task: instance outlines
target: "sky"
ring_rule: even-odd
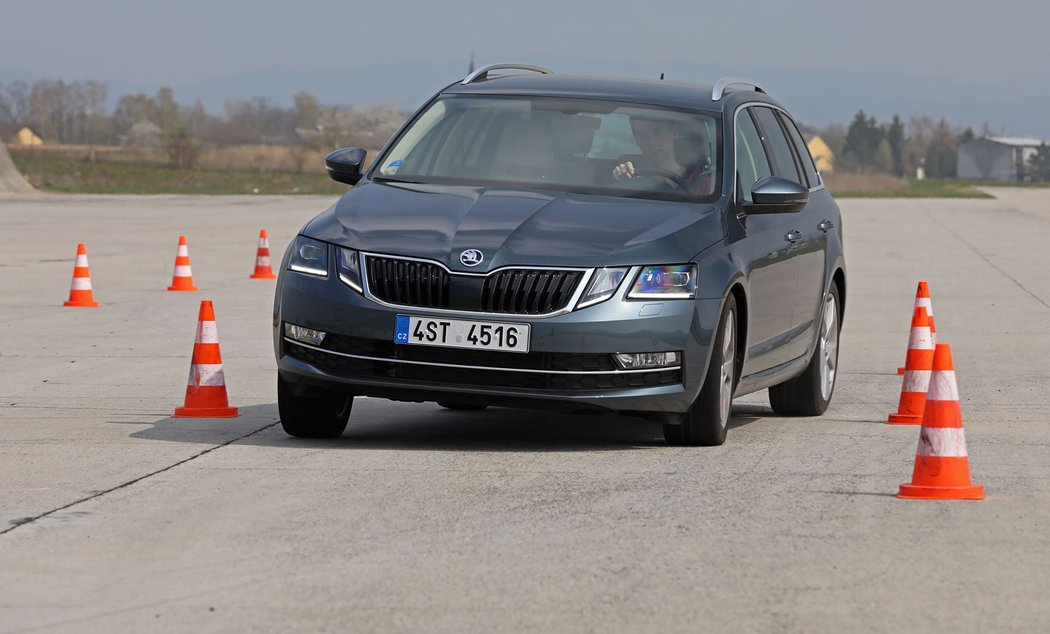
[[[744,74],[764,84],[802,119],[818,125],[835,121],[846,122],[859,107],[881,117],[927,114],[974,126],[987,121],[996,132],[1050,135],[1045,113],[1050,105],[1050,69],[1045,52],[1050,22],[1050,3],[1030,1],[902,0],[856,3],[849,0],[739,1],[548,1],[369,1],[121,0],[4,2],[4,27],[0,33],[0,82],[40,78],[107,81],[112,97],[131,90],[153,92],[162,85],[173,86],[180,102],[202,99],[209,110],[220,111],[224,100],[262,95],[284,104],[300,89],[310,90],[327,102],[352,105],[389,100],[408,110],[463,73],[472,50],[480,63],[511,61],[544,64],[560,72],[655,76],[664,71],[673,79],[710,84],[722,74]]]

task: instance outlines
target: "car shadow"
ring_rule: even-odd
[[[578,415],[536,410],[491,408],[481,411],[460,411],[444,409],[433,403],[396,403],[375,399],[366,399],[356,403],[347,428],[341,437],[333,439],[307,439],[288,436],[280,426],[276,403],[241,407],[239,417],[228,419],[165,418],[134,423],[150,425],[129,435],[133,438],[155,441],[221,445],[235,442],[240,445],[312,449],[323,448],[365,450],[524,452],[586,451],[667,448],[660,424],[635,417],[614,414]],[[739,427],[761,417],[747,406],[734,407],[730,428]],[[110,421],[114,424],[130,424],[126,421]]]
[[[730,430],[744,426],[757,420],[774,417],[778,417],[769,406],[754,405],[748,404],[733,404],[728,429]]]

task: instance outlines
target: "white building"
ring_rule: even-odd
[[[1040,139],[1020,137],[987,137],[961,144],[958,149],[957,174],[960,179],[1006,182],[1023,182],[1028,160],[1044,142]]]

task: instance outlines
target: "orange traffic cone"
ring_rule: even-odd
[[[275,279],[276,277],[271,268],[269,244],[266,230],[262,229],[260,232],[254,273],[249,277],[252,279]]]
[[[240,416],[237,408],[229,407],[212,302],[204,299],[201,303],[190,371],[183,407],[175,409],[173,418],[191,417],[202,418],[222,418]]]
[[[64,306],[77,307],[97,307],[98,303],[94,301],[88,261],[85,243],[78,243],[74,269],[68,301],[64,302]]]
[[[888,416],[887,424],[920,424],[922,420],[933,361],[934,347],[931,338],[930,320],[924,307],[916,307],[913,315],[905,370],[897,412]]]
[[[908,499],[964,499],[977,500],[984,499],[983,486],[972,484],[958,392],[950,346],[946,344],[938,344],[934,355],[933,368],[921,431],[916,453],[912,482],[900,486],[898,497]]]
[[[915,300],[914,307],[925,307],[930,320],[931,334],[933,344],[936,345],[936,330],[934,322],[934,315],[932,309],[932,302],[929,294],[928,285],[925,281],[918,282]],[[904,367],[897,368],[897,374],[902,376],[905,371]]]
[[[174,270],[172,283],[167,290],[172,291],[197,291],[198,289],[193,283],[192,274],[189,257],[187,241],[184,235],[179,235],[178,247]]]

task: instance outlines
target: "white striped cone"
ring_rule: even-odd
[[[78,243],[73,276],[71,284],[69,298],[63,305],[70,307],[97,307],[98,303],[94,300],[85,243]]]
[[[277,277],[273,272],[271,267],[270,252],[267,233],[264,228],[260,232],[254,272],[250,276],[251,279],[274,279]]]
[[[185,236],[180,235],[174,269],[172,283],[167,290],[172,291],[197,291],[198,289],[193,282],[187,243]]]
[[[187,385],[184,406],[175,410],[173,418],[191,417],[214,418],[239,416],[237,408],[229,407],[212,301],[206,300],[201,302],[192,360]]]
[[[958,390],[950,348],[947,344],[938,344],[934,356],[920,435],[916,451],[912,482],[900,486],[898,497],[912,499],[968,499],[975,500],[984,498],[983,486],[973,484],[971,480],[966,442]]]
[[[921,423],[926,400],[926,395],[931,374],[934,352],[929,318],[924,307],[915,307],[913,315],[905,370],[897,412],[890,414],[886,422],[890,424],[912,424],[917,425]]]

